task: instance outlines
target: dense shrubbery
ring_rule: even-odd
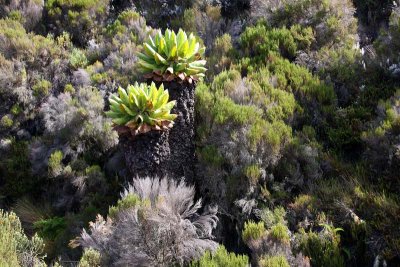
[[[44,244],[42,239],[36,235],[29,239],[25,234],[21,226],[19,218],[12,212],[10,213],[0,210],[0,262],[2,266],[46,266],[43,260],[43,252]]]
[[[400,235],[396,222],[400,220],[399,181],[400,162],[399,33],[399,8],[390,1],[354,1],[355,9],[350,1],[286,0],[189,1],[51,0],[0,0],[0,207],[5,210],[14,210],[21,222],[11,213],[1,213],[0,238],[9,240],[0,242],[0,265],[23,266],[54,264],[80,260],[79,266],[187,264],[194,266],[246,266],[250,259],[254,266],[341,266],[399,265]],[[129,167],[125,166],[124,138],[120,144],[109,113],[117,124],[128,124],[136,130],[142,122],[141,131],[160,110],[169,119],[151,127],[160,128],[175,117],[169,114],[173,103],[152,113],[154,90],[143,90],[137,102],[120,91],[120,100],[109,96],[118,93],[119,87],[132,91],[132,84],[153,80],[167,80],[169,85],[180,80],[198,79],[205,77],[196,84],[195,124],[197,161],[192,182],[197,189],[196,194],[210,204],[218,204],[218,211],[194,201],[194,188],[169,178],[157,179],[138,177],[119,199],[116,194],[132,180]],[[82,244],[85,250],[68,248],[68,242],[96,218],[100,214],[81,237],[71,244]],[[171,98],[183,93],[168,87]],[[187,120],[179,110],[177,123]],[[178,101],[175,109],[190,109]],[[143,66],[152,75],[143,76]],[[194,34],[187,37],[180,29]],[[160,103],[168,102],[164,93]]]
[[[99,33],[101,29],[105,24],[109,10],[109,0],[96,1],[90,0],[74,0],[70,1],[54,0],[50,0],[45,2],[46,13],[46,17],[49,29],[59,35],[62,31],[66,31],[70,33],[73,39],[81,45],[85,45],[92,38]]]

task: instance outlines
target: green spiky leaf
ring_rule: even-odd
[[[138,62],[140,70],[142,71],[146,78],[152,77],[158,81],[170,81],[171,77],[176,80],[181,81],[185,79],[192,80],[192,78],[197,79],[205,76],[204,74],[207,69],[205,68],[206,62],[203,58],[205,47],[200,47],[200,44],[193,34],[187,35],[181,28],[177,34],[173,31],[167,29],[164,34],[160,31],[156,34],[154,39],[149,37],[149,39],[143,46],[143,51],[138,53],[139,61]],[[187,75],[182,76],[183,72]]]

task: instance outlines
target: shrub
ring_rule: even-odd
[[[80,68],[84,68],[88,63],[88,61],[85,54],[82,50],[75,48],[71,52],[69,61],[72,67],[76,69]]]
[[[185,10],[189,8],[193,5],[195,1],[187,0],[138,0],[134,2],[134,5],[140,13],[143,13],[150,25],[155,28],[160,28],[171,27],[170,22],[181,17]],[[120,2],[126,2],[125,0]]]
[[[56,176],[60,174],[62,170],[62,163],[63,155],[62,151],[58,150],[56,151],[55,151],[51,154],[49,159],[48,162],[49,173],[53,176]]]
[[[260,222],[256,223],[253,221],[249,221],[244,223],[244,229],[242,232],[242,237],[245,242],[248,242],[252,240],[256,240],[260,238],[265,234],[266,230],[263,222]]]
[[[52,217],[54,218],[44,219],[35,222],[34,225],[35,230],[37,230],[39,236],[45,239],[50,240],[54,240],[65,230],[66,226],[66,222],[64,218],[60,217]]]
[[[160,179],[144,178],[146,179],[134,179],[132,184],[121,194],[122,200],[113,211],[116,214],[104,221],[102,216],[98,215],[96,222],[90,223],[90,234],[84,229],[80,238],[72,241],[71,245],[80,245],[86,248],[92,248],[100,252],[106,266],[115,264],[128,265],[133,263],[143,266],[166,266],[187,264],[200,258],[206,250],[214,251],[218,244],[211,240],[212,236],[212,231],[216,226],[217,219],[215,209],[205,209],[204,214],[198,214],[197,210],[201,207],[201,201],[194,202],[195,191],[193,187],[186,186],[184,182],[166,178]],[[127,197],[134,200],[123,201]],[[136,199],[135,195],[141,200],[137,203]]]
[[[4,128],[10,128],[12,127],[14,123],[12,119],[11,119],[9,115],[6,115],[2,117],[0,121],[0,125]]]
[[[24,141],[17,141],[14,139],[12,139],[9,146],[6,151],[2,152],[2,159],[0,162],[0,172],[2,175],[2,185],[0,189],[1,195],[15,199],[29,192],[34,193],[40,187],[38,186],[40,179],[32,175],[31,168],[31,164],[29,159],[29,155],[28,142]]]
[[[48,25],[51,30],[55,31],[56,34],[61,34],[64,30],[70,33],[74,41],[83,46],[85,45],[88,40],[96,35],[104,25],[108,15],[110,0],[104,0],[99,1],[89,0],[73,0],[69,1],[57,0],[46,1],[45,7],[47,12],[48,20]]]
[[[205,75],[206,68],[204,68],[206,61],[201,59],[203,56],[205,48],[200,46],[193,34],[187,35],[181,28],[177,34],[173,31],[167,29],[164,35],[159,31],[156,35],[154,41],[150,36],[148,41],[144,44],[144,49],[143,53],[137,53],[140,59],[138,63],[146,78],[152,78],[157,81],[171,81],[176,79],[179,81],[187,81],[190,83],[197,80]]]
[[[21,226],[19,218],[12,212],[8,213],[0,210],[0,261],[1,265],[6,267],[23,266],[46,266],[43,260],[42,252],[44,247],[43,239],[35,235],[30,239],[26,236]]]
[[[286,225],[285,216],[286,216],[286,212],[284,208],[282,207],[277,207],[272,211],[267,208],[260,210],[255,214],[264,222],[265,226],[269,229],[273,227],[275,225],[281,224]]]
[[[8,16],[11,19],[20,21],[26,29],[31,30],[38,24],[42,17],[42,12],[44,4],[44,0],[14,0],[10,1],[0,0],[0,18]]]
[[[298,24],[304,27],[311,27],[315,33],[316,45],[317,50],[325,45],[334,45],[334,46],[346,44],[349,39],[354,42],[356,41],[357,23],[354,16],[355,10],[350,0],[318,1],[320,0],[295,0],[281,1],[257,0],[254,5],[253,14],[255,18],[264,18],[275,27],[280,27],[285,26],[289,28]]]
[[[154,82],[149,86],[143,83],[141,84],[136,83],[135,86],[129,85],[126,90],[120,87],[118,90],[119,96],[113,95],[109,98],[111,111],[105,112],[107,116],[113,119],[113,121],[117,126],[114,128],[121,134],[128,133],[133,136],[147,132],[151,130],[165,130],[173,126],[173,122],[177,115],[169,113],[175,104],[175,101],[168,102],[169,94],[167,90],[163,90],[165,86],[161,85],[158,90]]]
[[[101,265],[101,256],[99,252],[93,249],[85,249],[83,254],[79,262],[79,267],[100,267]]]
[[[267,256],[261,259],[259,263],[260,267],[290,267],[290,266],[287,260],[284,256],[280,255],[277,255],[273,256]]]
[[[289,244],[288,243],[290,242],[290,238],[289,233],[288,235],[289,230],[286,225],[284,225],[283,223],[279,223],[277,224],[272,226],[269,232],[270,237],[280,242]]]
[[[271,29],[261,23],[253,27],[247,27],[240,37],[240,42],[246,54],[250,57],[256,57],[259,61],[263,62],[271,52],[279,53],[284,57],[291,59],[295,58],[297,52],[300,48],[305,50],[309,48],[314,38],[313,33],[311,28],[302,28],[299,26],[293,26],[289,29],[283,28],[278,29],[274,28]]]
[[[224,246],[220,245],[213,254],[208,251],[198,260],[191,263],[189,267],[221,267],[225,266],[234,267],[246,267],[249,265],[249,261],[248,256],[244,255],[237,255],[234,253],[228,252]]]
[[[301,232],[298,236],[299,240],[299,248],[305,255],[309,257],[312,265],[315,266],[320,266],[335,267],[345,266],[345,262],[343,257],[341,253],[340,242],[340,237],[339,232],[343,229],[337,228],[333,228],[333,226],[327,225],[323,225],[324,228],[321,232],[317,233],[311,231],[307,233],[305,231]]]
[[[379,61],[379,64],[384,66],[388,68],[396,77],[399,75],[400,62],[400,58],[398,53],[393,52],[400,48],[400,36],[399,32],[400,26],[400,7],[394,7],[389,19],[389,24],[388,31],[383,32],[374,43],[374,47],[376,48]]]
[[[43,79],[44,80],[40,80],[35,83],[32,88],[33,92],[36,97],[44,97],[48,95],[52,86],[51,82]]]

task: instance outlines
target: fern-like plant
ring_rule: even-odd
[[[144,78],[151,78],[157,81],[171,81],[176,80],[180,82],[187,81],[190,83],[196,81],[205,76],[204,72],[208,69],[205,68],[206,61],[202,59],[205,51],[205,47],[201,47],[195,36],[191,34],[188,36],[181,28],[177,34],[173,31],[166,29],[164,36],[160,30],[156,35],[155,38],[149,37],[149,39],[143,46],[144,48],[143,53],[138,52],[140,70],[145,74]]]
[[[120,134],[130,134],[133,136],[155,130],[159,131],[168,129],[173,126],[173,122],[177,115],[170,113],[175,104],[175,101],[168,102],[169,98],[168,90],[164,90],[164,86],[162,84],[158,89],[153,82],[150,86],[144,83],[140,84],[136,83],[135,85],[129,85],[126,90],[120,87],[118,90],[118,95],[111,95],[109,99],[110,105],[110,111],[106,112],[106,115],[111,118],[114,124],[114,129]]]

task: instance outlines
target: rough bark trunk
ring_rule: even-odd
[[[120,141],[123,145],[123,147],[126,165],[129,171],[129,175],[135,177],[144,177],[148,176],[153,177],[162,177],[170,174],[167,172],[170,158],[170,147],[168,141],[169,131],[157,132],[159,131],[152,131],[145,134],[138,135],[135,138],[121,137]]]
[[[132,139],[121,137],[120,141],[123,145],[125,157],[126,165],[129,170],[129,174],[135,176],[159,176],[157,177],[167,176],[173,179],[178,179],[185,177],[186,181],[190,183],[194,183],[195,165],[195,146],[194,139],[195,133],[194,126],[195,84],[181,84],[174,82],[164,82],[164,88],[169,90],[170,101],[175,100],[176,104],[171,113],[179,115],[174,122],[174,126],[166,132],[158,132],[152,131],[148,133],[139,135]],[[157,82],[157,87],[161,84]]]
[[[169,166],[169,171],[173,178],[178,179],[185,177],[186,181],[191,183],[194,182],[195,168],[195,145],[194,140],[195,136],[194,121],[195,113],[194,115],[195,107],[195,85],[186,83],[181,84],[174,82],[164,82],[164,88],[169,90],[170,100],[175,100],[176,104],[172,111],[173,114],[178,114],[173,127],[170,131],[169,140],[169,144],[171,152],[171,156]]]

